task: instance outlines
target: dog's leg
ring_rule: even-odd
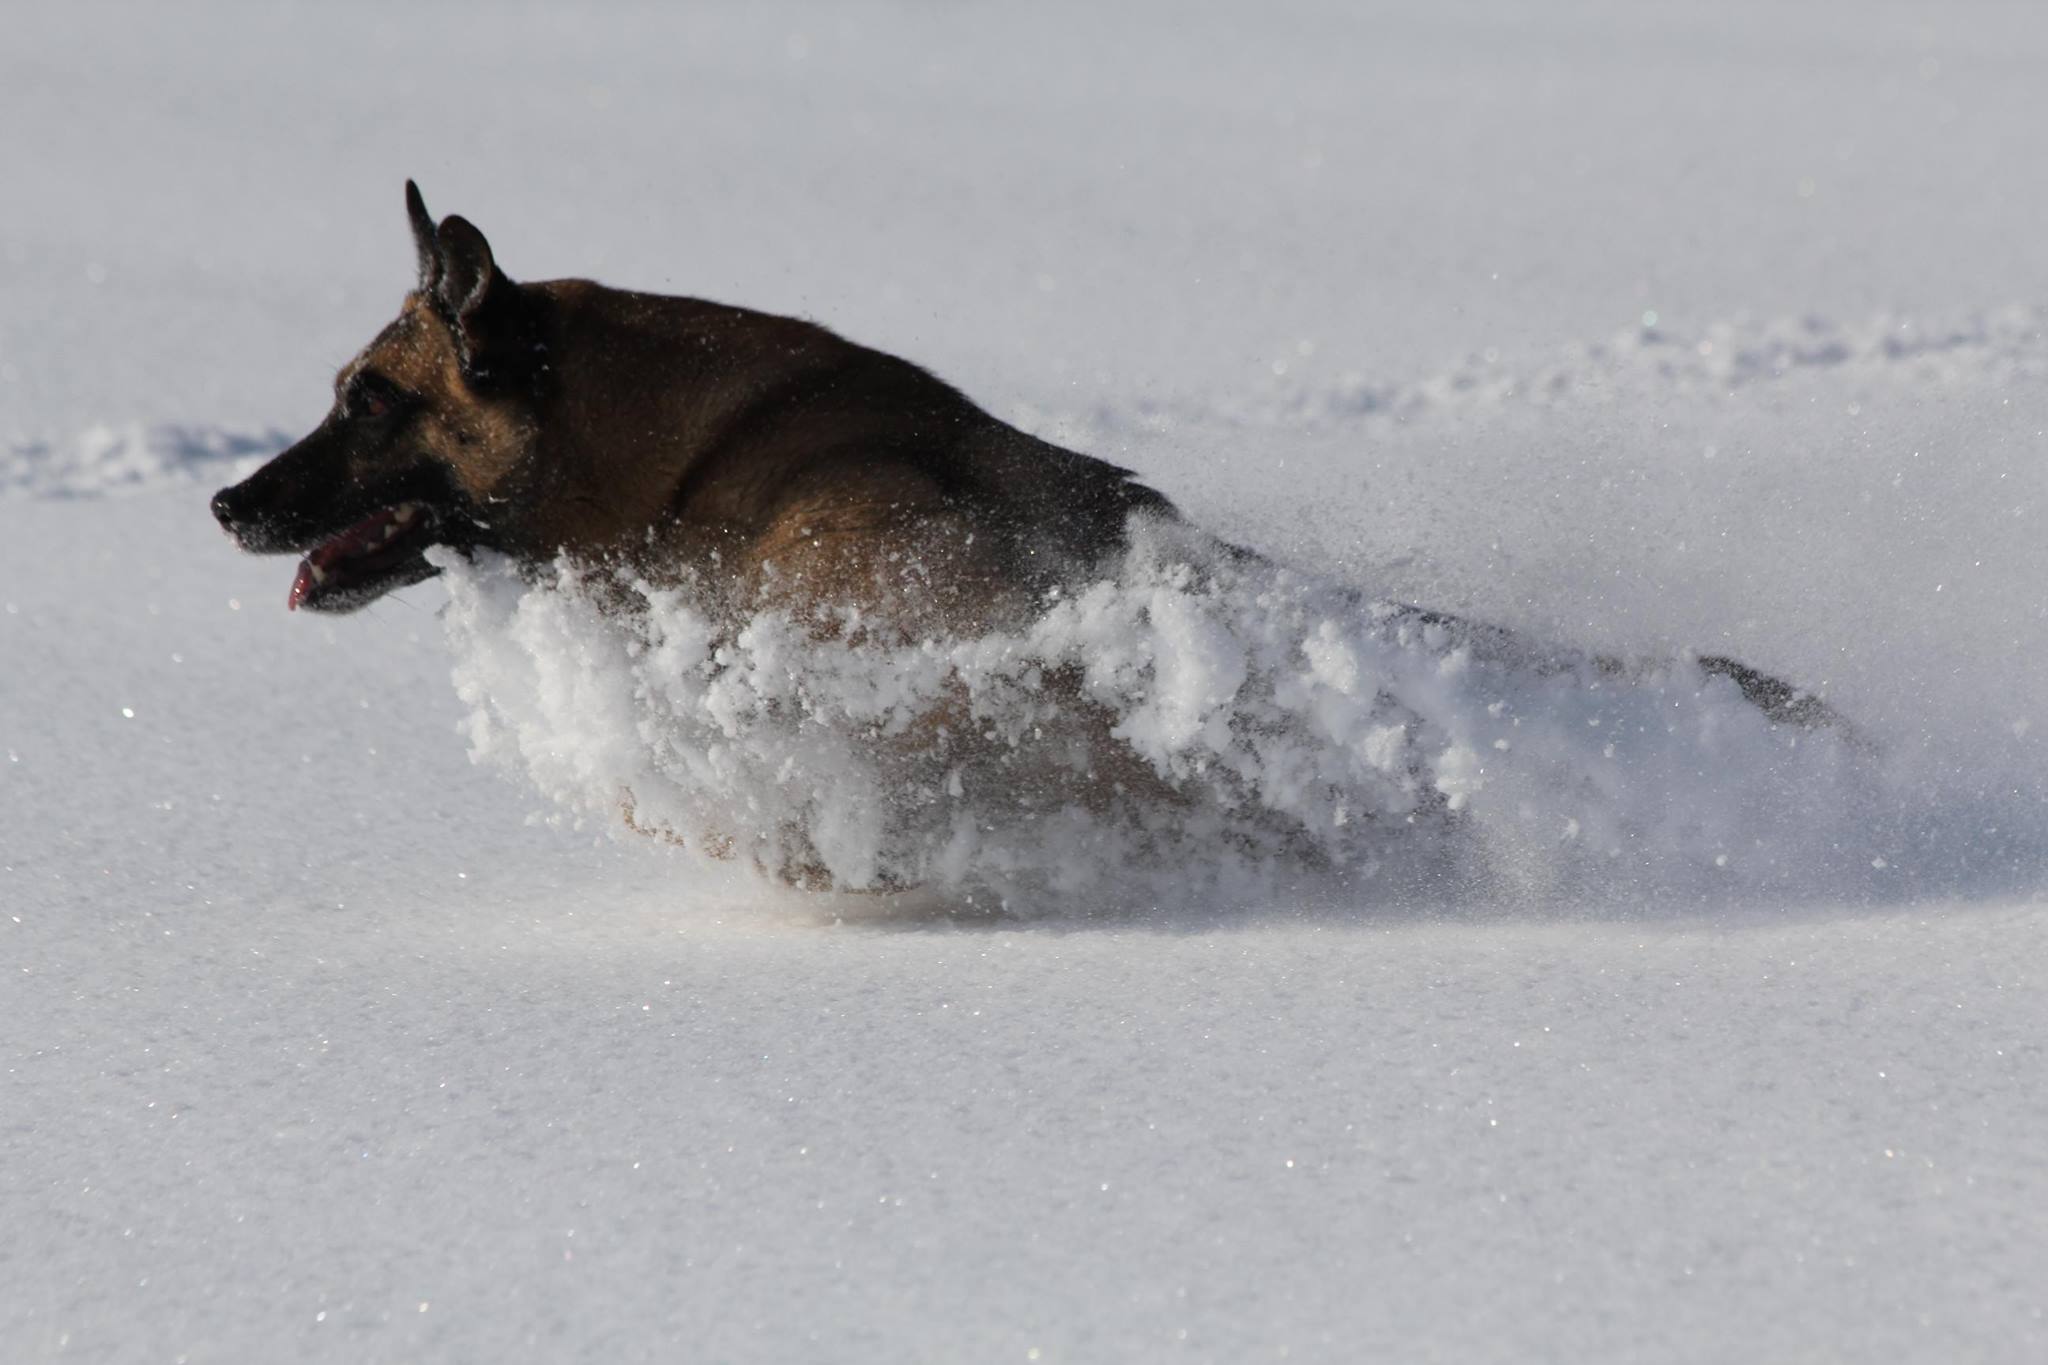
[[[644,837],[653,838],[677,848],[688,848],[688,842],[683,836],[663,826],[643,822],[638,816],[636,802],[632,791],[628,788],[620,791],[619,808],[622,821],[629,830]],[[728,836],[714,835],[700,840],[704,852],[721,861],[732,859],[735,851],[734,841]]]
[[[1745,699],[1772,722],[1808,730],[1832,729],[1861,748],[1873,748],[1871,741],[1834,708],[1815,695],[1725,655],[1701,655],[1694,661],[1708,677],[1724,677],[1735,683]],[[1507,629],[1428,609],[1403,606],[1397,609],[1397,617],[1449,632],[1478,656],[1516,667],[1533,667],[1540,672],[1553,672],[1570,666],[1568,653],[1542,651],[1536,643]],[[1606,655],[1592,655],[1589,662],[1600,675],[1624,680],[1641,676],[1645,663]]]
[[[1745,698],[1773,722],[1792,725],[1805,729],[1836,728],[1853,739],[1861,739],[1841,715],[1820,698],[1726,656],[1700,656],[1696,662],[1706,675],[1726,677],[1735,683]]]

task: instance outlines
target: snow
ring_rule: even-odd
[[[2040,244],[2048,23],[2024,6],[1732,5],[1696,16],[1624,5],[947,10],[779,5],[729,11],[212,4],[46,8],[10,15],[0,54],[0,290],[0,1359],[947,1359],[2034,1359],[2048,1351],[2045,958],[2048,359]],[[805,654],[764,620],[717,697],[686,600],[659,603],[663,648],[638,655],[569,578],[523,593],[487,563],[338,620],[285,613],[289,564],[235,554],[208,519],[205,497],[317,416],[331,370],[391,315],[411,270],[403,176],[482,225],[515,277],[577,273],[805,313],[933,367],[1005,417],[1128,464],[1273,565],[1177,577],[1196,550],[1147,540],[1094,595],[1055,605],[1021,638],[934,643],[1011,724],[1030,666],[1073,661],[1148,762],[1209,784],[1184,823],[943,834],[1002,815],[972,778],[932,784],[943,826],[890,832],[885,764],[847,737],[929,696],[931,659]],[[712,797],[796,801],[852,877],[908,858],[941,890],[911,908],[782,892],[612,819],[621,776],[649,818],[702,835]],[[1373,600],[1423,602],[1645,667],[1605,695],[1380,621]],[[1724,652],[1823,693],[1874,745],[1775,734],[1686,659]],[[1283,816],[1340,870],[1200,857],[1217,830],[1254,845]],[[1467,840],[1386,832],[1411,777],[1461,801]],[[1601,734],[1654,708],[1683,722],[1610,771]],[[1299,773],[1335,765],[1369,803],[1339,815]],[[764,700],[791,686],[831,702],[798,727]],[[1389,726],[1370,678],[1436,727]]]
[[[1884,774],[1868,740],[1842,723],[1808,730],[1774,724],[1731,681],[1687,660],[1620,666],[1447,622],[1230,555],[1203,534],[1141,521],[1115,575],[1051,601],[1022,629],[900,642],[850,631],[828,642],[781,609],[758,612],[727,637],[699,595],[562,562],[536,586],[511,567],[445,554],[456,683],[474,756],[529,778],[584,826],[630,829],[765,869],[818,867],[840,888],[914,887],[949,904],[993,903],[1014,914],[1322,894],[1379,907],[1416,894],[1460,901],[1514,887],[1525,900],[1679,892],[1722,899],[1790,881],[1813,894],[1868,896],[1923,879],[1960,832],[1943,820],[1952,792]],[[2001,818],[2033,828],[2034,806],[2009,800]],[[1129,749],[1127,763],[1103,758],[1111,737]]]

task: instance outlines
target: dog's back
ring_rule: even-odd
[[[521,495],[549,509],[535,539],[551,549],[646,556],[652,565],[712,567],[741,596],[769,590],[806,598],[846,595],[865,605],[938,612],[949,626],[972,625],[1032,599],[1121,547],[1132,512],[1176,515],[1168,500],[1115,465],[1047,443],[1007,425],[911,362],[846,340],[812,323],[703,301],[618,291],[580,280],[526,285],[530,345],[550,370],[536,390],[534,467],[551,482]]]

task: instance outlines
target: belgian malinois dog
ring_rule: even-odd
[[[923,369],[804,321],[696,299],[622,291],[579,279],[517,284],[500,269],[482,232],[458,215],[435,223],[411,181],[405,197],[418,257],[418,280],[396,319],[338,373],[332,410],[311,434],[211,501],[218,522],[248,551],[303,555],[287,598],[290,608],[345,613],[438,572],[423,553],[431,546],[494,549],[529,565],[562,556],[631,566],[655,580],[691,578],[737,614],[775,605],[821,621],[840,608],[857,607],[866,628],[955,637],[1018,623],[1057,589],[1095,581],[1107,559],[1123,550],[1133,514],[1178,521],[1173,504],[1121,467],[1049,444],[1005,424]],[[1727,658],[1700,658],[1704,672],[1727,676],[1771,719],[1806,726],[1837,723],[1824,702]],[[1402,611],[1461,633],[1473,649],[1543,665],[1543,656],[1505,632],[1413,608]],[[1103,766],[1130,773],[1133,755]]]
[[[217,519],[248,551],[303,554],[288,605],[317,611],[348,612],[437,572],[422,553],[431,545],[493,548],[521,561],[546,562],[559,554],[642,563],[663,574],[693,568],[737,602],[803,606],[831,598],[913,631],[933,624],[968,630],[1014,613],[1121,547],[1131,513],[1176,516],[1167,499],[1112,464],[1045,443],[1000,421],[923,369],[800,320],[694,299],[620,291],[580,279],[516,284],[498,266],[482,233],[458,215],[435,224],[411,181],[405,196],[418,254],[419,281],[396,319],[336,376],[334,407],[312,433],[211,502]]]

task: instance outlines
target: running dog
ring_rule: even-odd
[[[1123,548],[1133,515],[1179,520],[1171,501],[1118,466],[1044,442],[1004,423],[922,368],[804,321],[696,299],[625,291],[578,279],[518,284],[501,271],[482,232],[459,215],[434,222],[411,181],[404,195],[418,257],[418,281],[396,317],[336,376],[333,407],[313,432],[211,501],[217,521],[249,552],[302,555],[287,598],[290,608],[345,613],[435,574],[427,548],[492,549],[532,566],[570,558],[626,565],[654,581],[696,581],[736,616],[772,605],[833,631],[849,618],[911,638],[966,635],[1017,623],[1057,591],[1091,582]],[[1822,701],[1728,658],[1698,659],[1703,671],[1728,677],[1772,720],[1806,727],[1838,723]],[[1417,610],[1415,616],[1468,635],[1472,649],[1541,660],[1508,633]],[[1105,755],[1104,770],[1128,774],[1134,765]]]

